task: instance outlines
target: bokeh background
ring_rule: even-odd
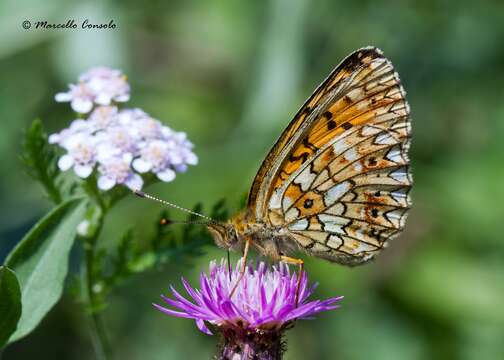
[[[503,1],[334,1],[330,0],[212,1],[73,1],[1,0],[0,5],[0,158],[2,173],[0,180],[0,261],[38,218],[51,207],[40,186],[26,175],[19,159],[23,128],[39,116],[51,133],[64,127],[74,118],[68,104],[55,104],[53,97],[90,66],[103,64],[125,70],[133,90],[129,106],[138,106],[176,130],[187,131],[201,162],[171,183],[153,185],[148,191],[187,207],[201,201],[208,207],[222,197],[236,205],[246,192],[263,157],[307,96],[342,58],[358,47],[372,44],[381,48],[394,63],[401,76],[412,109],[414,133],[411,155],[415,180],[413,208],[405,232],[376,262],[353,270],[308,258],[307,269],[320,284],[316,296],[345,295],[343,308],[312,321],[301,322],[289,333],[287,359],[499,359],[504,355],[504,179],[504,17]],[[173,266],[136,276],[112,293],[104,316],[118,359],[208,359],[215,349],[215,339],[199,333],[191,320],[169,318],[153,310],[151,303],[183,274],[193,281],[210,259],[224,257],[224,252],[208,246],[207,253],[189,266]],[[6,349],[3,359],[93,359],[93,353],[82,308],[66,295],[32,335]],[[160,209],[157,205],[131,197],[120,203],[108,220],[102,242],[113,242],[124,228],[133,223],[139,234],[148,235]],[[60,22],[87,19],[97,23],[115,21],[116,30],[23,30],[22,20]]]

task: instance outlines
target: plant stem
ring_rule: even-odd
[[[85,257],[82,270],[85,299],[87,306],[91,316],[91,337],[97,360],[104,360],[111,359],[112,355],[112,351],[108,339],[103,321],[101,316],[99,313],[99,300],[96,295],[98,294],[93,287],[96,283],[94,266],[95,262],[96,246],[97,240],[101,232],[103,225],[104,212],[102,212],[98,219],[96,228],[92,236],[84,240],[84,255]]]
[[[91,234],[83,239],[84,253],[84,259],[81,270],[84,298],[91,315],[91,336],[97,360],[107,360],[112,358],[112,349],[108,340],[103,320],[100,313],[102,301],[98,296],[100,291],[94,286],[99,285],[100,279],[96,278],[98,274],[95,269],[96,261],[96,245],[102,229],[105,215],[110,207],[130,193],[122,188],[117,190],[114,194],[106,197],[100,191],[97,186],[96,174],[94,174],[86,179],[82,184],[83,189],[94,202],[96,216],[91,216],[92,230]],[[146,184],[153,182],[152,178],[146,180]]]
[[[94,252],[94,248],[85,250],[85,274],[86,276],[85,287],[87,302],[87,307],[89,308],[91,319],[91,334],[93,345],[97,359],[102,360],[106,360],[111,358],[111,350],[106,333],[103,321],[100,314],[96,308],[97,304],[97,300],[93,289],[94,279],[93,272]]]

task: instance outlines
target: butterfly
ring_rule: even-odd
[[[390,61],[376,47],[366,47],[354,51],[339,64],[303,105],[265,158],[252,184],[246,207],[226,223],[210,222],[207,226],[218,246],[228,249],[243,251],[245,260],[250,247],[273,260],[301,264],[302,260],[289,257],[299,251],[340,264],[352,266],[369,262],[387,246],[389,241],[402,232],[411,202],[409,194],[412,184],[408,155],[411,133],[410,109],[398,75]]]

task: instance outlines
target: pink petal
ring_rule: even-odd
[[[202,319],[197,319],[196,322],[196,324],[199,330],[208,335],[213,335],[213,334],[208,328]]]

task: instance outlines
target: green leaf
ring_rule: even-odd
[[[148,270],[154,267],[156,263],[156,255],[152,252],[147,252],[137,257],[128,264],[128,269],[133,273],[140,273]]]
[[[226,222],[229,218],[229,211],[227,207],[226,208],[226,203],[224,199],[221,199],[213,206],[210,215],[214,220],[219,221]],[[245,205],[241,207],[239,208],[244,208],[245,206]]]
[[[9,338],[16,329],[20,318],[22,309],[21,302],[21,295],[20,288],[15,272],[4,266],[0,266],[0,348],[7,342]]]
[[[10,342],[20,339],[34,329],[46,314],[60,298],[68,268],[68,257],[75,238],[77,225],[84,218],[87,202],[80,198],[75,198],[66,201],[54,209],[36,224],[12,251],[6,259],[6,265],[16,272],[21,286],[23,312],[16,331],[11,337]]]
[[[28,174],[43,185],[51,201],[57,204],[61,203],[62,199],[62,195],[56,180],[59,171],[56,165],[56,149],[48,143],[48,138],[45,132],[41,120],[35,119],[25,133],[24,148],[24,152],[21,158],[28,169]]]

